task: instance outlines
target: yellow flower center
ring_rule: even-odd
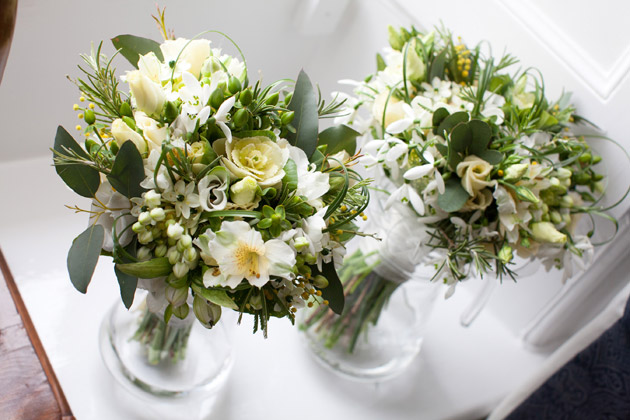
[[[260,274],[259,270],[260,256],[263,254],[260,249],[253,247],[248,244],[241,242],[235,252],[235,256],[239,270],[242,272],[247,272],[259,278]]]

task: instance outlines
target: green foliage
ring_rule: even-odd
[[[111,39],[112,43],[116,49],[120,50],[121,54],[137,69],[140,56],[148,54],[149,52],[153,52],[160,61],[163,61],[163,56],[160,48],[160,44],[153,40],[132,35],[120,35]]]
[[[122,263],[116,264],[116,268],[122,272],[129,275],[135,276],[139,278],[149,279],[169,275],[172,271],[172,266],[166,257],[156,258],[146,261],[130,263]]]
[[[76,163],[59,163],[55,160],[55,169],[57,173],[67,185],[79,195],[90,198],[95,196],[97,190],[100,184],[100,176],[98,171],[91,166],[90,157],[64,128],[59,125],[55,138],[53,150],[53,157],[65,156],[79,158],[80,160]]]
[[[139,185],[145,179],[143,160],[134,143],[130,141],[126,141],[120,149],[116,157],[110,173],[107,178],[111,185],[120,193],[129,198],[140,197],[144,189]]]
[[[104,241],[104,228],[100,225],[94,224],[87,229],[74,240],[68,254],[67,261],[67,266],[71,282],[78,291],[85,293],[93,275]]]
[[[137,285],[138,277],[122,272],[116,265],[114,269],[119,284],[120,292],[122,300],[126,308],[129,309],[133,302]]]
[[[345,125],[339,125],[337,126],[329,127],[321,132],[319,135],[318,147],[323,145],[327,146],[326,151],[327,154],[331,155],[344,150],[351,156],[355,154],[356,146],[356,138],[360,133]]]
[[[341,314],[343,311],[345,299],[344,295],[343,286],[332,261],[331,262],[322,264],[322,269],[320,272],[315,265],[314,270],[314,275],[322,274],[328,281],[328,286],[322,290],[322,297],[327,300],[328,300],[330,309],[337,314]]]
[[[438,206],[443,210],[447,212],[457,212],[462,208],[469,198],[468,192],[462,187],[460,178],[452,177],[445,182],[445,193],[438,196]]]
[[[295,89],[291,101],[288,106],[288,109],[294,112],[295,116],[292,124],[295,128],[295,133],[288,132],[286,137],[290,144],[301,148],[306,154],[309,159],[317,147],[318,127],[318,106],[313,87],[307,74],[302,70],[299,75],[295,85]]]

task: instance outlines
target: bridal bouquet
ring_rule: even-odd
[[[412,267],[421,262],[434,264],[433,278],[450,286],[446,297],[452,294],[457,283],[475,273],[481,276],[490,271],[500,278],[516,276],[510,266],[515,255],[539,260],[548,268],[563,268],[565,277],[571,276],[574,264],[581,265],[593,255],[590,235],[577,234],[576,226],[581,215],[599,215],[603,211],[596,196],[603,194],[602,176],[595,168],[602,158],[593,153],[583,136],[574,134],[575,123],[580,120],[569,103],[569,94],[552,103],[545,96],[543,79],[536,72],[511,70],[518,61],[508,54],[498,59],[483,53],[481,45],[470,48],[448,32],[439,30],[423,34],[414,29],[390,29],[390,46],[384,56],[377,55],[378,71],[361,82],[345,81],[355,87],[355,95],[347,99],[347,116],[341,120],[363,134],[366,141],[363,148],[365,166],[374,170],[377,185],[388,193],[383,206],[386,212],[399,207],[397,221],[408,226],[405,232],[415,231],[416,247],[410,246],[407,255],[395,254]],[[321,331],[332,346],[346,328],[352,331],[351,352],[358,335],[370,322],[376,323],[384,303],[399,283],[379,272],[378,258],[370,264],[362,263],[367,257],[360,251],[342,271],[348,296],[345,314],[337,323],[326,320],[328,326]],[[409,233],[402,234],[385,242],[408,241]],[[329,315],[319,310],[319,318],[312,318],[309,325]],[[346,314],[362,314],[354,320],[343,319]],[[391,220],[385,220],[386,230],[393,234]],[[391,258],[381,253],[381,260]]]
[[[353,221],[367,205],[366,183],[348,166],[353,160],[356,132],[342,125],[318,132],[318,119],[333,116],[342,103],[319,101],[306,74],[301,72],[295,84],[284,82],[250,85],[245,60],[212,47],[210,40],[174,38],[165,28],[162,14],[163,43],[125,34],[112,39],[115,48],[136,68],[118,77],[110,59],[102,53],[102,44],[83,57],[85,78],[74,81],[81,92],[80,105],[73,106],[84,123],[75,128],[86,137],[81,146],[63,127],[58,128],[53,149],[56,172],[75,193],[92,200],[91,209],[73,208],[89,214],[89,228],[75,239],[68,255],[68,269],[73,286],[85,294],[100,254],[113,258],[123,303],[130,308],[137,287],[148,289],[148,315],[137,335],[147,342],[154,341],[152,330],[172,317],[183,319],[193,315],[208,329],[218,322],[223,308],[254,315],[254,332],[261,328],[266,336],[269,317],[288,317],[292,322],[299,307],[321,303],[339,312],[343,306],[343,293],[334,268],[342,263],[346,242],[356,234]],[[173,345],[172,336],[164,345]]]

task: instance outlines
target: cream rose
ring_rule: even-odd
[[[210,55],[210,40],[200,39],[190,41],[183,38],[179,38],[175,40],[168,40],[161,44],[160,48],[167,63],[176,59],[180,68],[182,63],[189,65],[188,68],[182,67],[182,70],[186,70],[193,74],[195,77],[199,78],[200,72],[203,64]]]
[[[167,128],[164,126],[159,128],[157,121],[147,116],[144,112],[139,111],[135,113],[134,117],[137,127],[143,131],[144,138],[148,141],[148,146],[150,150],[160,148],[162,143],[166,139],[167,133]]]
[[[479,191],[487,187],[493,186],[495,182],[486,180],[492,169],[492,165],[480,158],[474,155],[470,155],[457,165],[456,171],[461,180],[462,185],[471,197],[475,197]]]
[[[461,211],[471,211],[480,209],[483,210],[491,204],[493,200],[493,195],[491,191],[487,189],[482,189],[484,190],[477,191],[476,195],[468,199]]]
[[[166,100],[165,95],[160,85],[155,82],[138,70],[130,71],[126,76],[126,81],[128,82],[132,95],[135,100],[137,109],[149,115],[160,114]]]
[[[231,142],[221,139],[214,141],[213,147],[217,155],[223,156],[222,163],[235,178],[244,178],[250,175],[263,189],[280,183],[285,174],[283,169],[289,157],[288,143],[282,139],[277,143],[263,136],[240,139],[234,136]]]
[[[376,98],[373,105],[372,112],[379,124],[383,124],[383,112],[385,112],[385,127],[386,127],[395,122],[406,117],[403,107],[404,102],[392,96],[389,99],[389,103],[387,100],[389,92],[381,92]],[[387,103],[387,109],[384,108]]]
[[[132,141],[136,146],[139,152],[143,154],[147,152],[147,141],[138,133],[134,130],[130,128],[127,124],[120,119],[117,119],[112,122],[111,132],[113,136],[120,146],[127,141]]]

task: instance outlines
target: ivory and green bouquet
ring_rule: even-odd
[[[603,192],[602,175],[595,169],[601,158],[593,152],[583,137],[573,133],[579,119],[566,94],[553,103],[546,98],[542,78],[537,72],[514,70],[517,60],[508,54],[498,59],[484,52],[481,44],[471,48],[445,30],[421,33],[415,29],[390,29],[390,46],[383,56],[377,55],[378,71],[361,82],[345,81],[355,87],[354,94],[346,99],[347,116],[340,120],[364,134],[363,163],[374,171],[376,182],[388,195],[383,206],[385,210],[402,205],[408,213],[401,222],[420,227],[417,244],[424,252],[409,253],[413,263],[428,262],[436,267],[433,278],[450,286],[446,296],[452,294],[457,283],[473,274],[495,273],[499,278],[516,276],[511,267],[514,255],[539,259],[548,269],[555,266],[571,277],[574,264],[581,265],[592,256],[593,248],[589,235],[578,233],[576,225],[581,215],[600,214],[603,210],[598,198]],[[366,275],[375,265],[357,263],[344,268],[344,278],[352,285],[351,294],[364,294],[360,302],[367,310],[346,306],[346,313],[364,313],[352,328],[355,333],[376,321],[387,298],[379,290],[391,294],[396,287],[377,287],[371,283],[389,281],[378,274]],[[336,328],[327,327],[324,332],[332,334]],[[335,344],[339,333],[328,342]]]
[[[102,53],[102,43],[87,56],[80,68],[85,76],[74,81],[81,92],[80,104],[73,106],[84,123],[75,127],[86,139],[79,145],[67,131],[59,126],[53,150],[56,172],[78,195],[92,199],[92,209],[73,208],[89,214],[89,228],[75,239],[68,256],[70,279],[79,291],[86,293],[99,255],[112,256],[124,305],[131,306],[137,286],[149,290],[147,302],[150,312],[167,324],[172,316],[183,319],[193,315],[208,329],[218,322],[223,308],[254,315],[254,330],[262,329],[266,336],[269,317],[288,317],[293,323],[295,311],[304,306],[322,303],[340,312],[344,296],[334,268],[342,263],[346,242],[356,234],[352,220],[368,205],[366,183],[346,165],[353,162],[356,132],[342,125],[319,132],[317,119],[334,116],[342,103],[327,104],[318,99],[306,74],[301,72],[296,82],[277,82],[265,87],[260,81],[251,87],[244,58],[227,55],[204,38],[175,38],[165,29],[163,15],[157,19],[163,32],[163,43],[126,34],[111,39],[116,50],[136,68],[118,77],[111,60]],[[148,342],[154,338],[138,331]]]

